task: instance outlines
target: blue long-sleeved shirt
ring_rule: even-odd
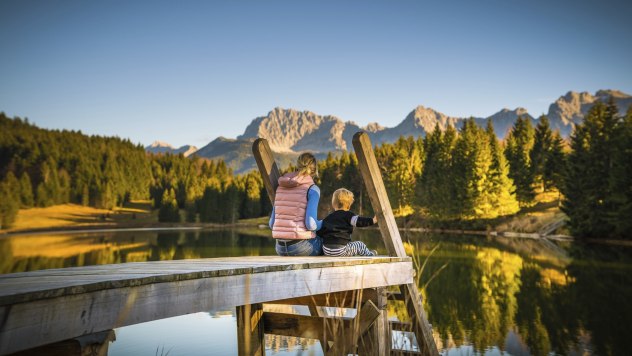
[[[322,220],[317,220],[317,213],[318,205],[320,197],[320,190],[318,186],[312,185],[308,191],[308,195],[306,211],[305,218],[305,225],[307,229],[312,231],[316,231],[320,229],[322,225]],[[275,219],[275,210],[273,206],[271,216],[269,222],[269,227],[272,229]]]

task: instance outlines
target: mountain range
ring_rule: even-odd
[[[243,134],[234,139],[219,137],[200,149],[187,145],[176,149],[165,143],[157,141],[145,148],[150,153],[183,153],[186,157],[192,154],[209,159],[223,159],[238,174],[256,167],[250,150],[252,141],[258,137],[266,138],[279,164],[284,167],[303,151],[311,151],[321,158],[328,153],[352,149],[352,137],[359,130],[367,131],[373,144],[392,143],[401,136],[423,137],[428,133],[432,132],[437,124],[442,131],[449,125],[459,128],[466,118],[448,116],[431,108],[419,106],[414,109],[396,126],[389,128],[374,122],[362,127],[351,121],[345,121],[333,115],[321,115],[308,111],[300,111],[292,109],[274,108],[267,115],[255,118],[246,128]],[[582,122],[590,107],[597,101],[606,101],[612,97],[623,115],[632,103],[632,96],[617,90],[599,90],[593,95],[587,92],[569,92],[550,105],[547,115],[553,130],[558,130],[563,137],[568,137],[575,125]],[[527,117],[535,126],[538,121],[523,108],[519,107],[512,110],[506,108],[486,118],[474,118],[475,122],[483,127],[491,120],[498,138],[505,138],[518,117]]]

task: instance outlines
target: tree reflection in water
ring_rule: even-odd
[[[562,246],[530,240],[423,234],[408,234],[407,238],[413,247],[414,258],[427,262],[418,282],[437,344],[444,350],[468,350],[479,353],[494,349],[512,354],[583,354],[616,355],[629,354],[627,346],[632,324],[632,247],[572,244]],[[266,230],[216,230],[188,231],[132,232],[19,236],[0,238],[0,274],[41,269],[128,262],[257,255],[275,255],[274,244]],[[305,341],[268,337],[266,341],[271,349],[305,349]],[[384,248],[378,230],[364,230],[355,236],[383,254]],[[390,302],[389,316],[405,321],[404,305],[400,302]],[[442,244],[429,258],[430,252],[439,240]],[[429,279],[436,274],[435,278],[424,288]]]

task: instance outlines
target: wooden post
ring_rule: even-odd
[[[259,170],[262,176],[264,184],[268,193],[271,202],[274,203],[276,189],[278,185],[278,180],[280,176],[279,169],[274,159],[274,156],[266,139],[258,138],[253,142],[252,151]]]
[[[358,353],[360,355],[376,355],[374,356],[389,355],[391,352],[391,341],[390,326],[387,313],[387,296],[384,288],[377,288],[373,294],[374,298],[371,299],[379,311],[379,315],[375,321],[361,339],[358,346],[359,346]]]
[[[406,255],[382,178],[369,137],[365,132],[357,132],[353,138],[353,145],[358,160],[358,164],[373,208],[377,216],[382,237],[388,252],[391,256],[405,257]],[[430,326],[426,318],[416,284],[412,283],[405,285],[401,288],[405,298],[407,310],[413,322],[413,329],[422,353],[428,355],[439,355],[433,338]]]
[[[236,307],[238,338],[238,352],[240,356],[265,356],[265,350],[263,317],[263,309],[262,304],[258,303],[259,304],[250,304]]]

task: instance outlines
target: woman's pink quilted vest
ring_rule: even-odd
[[[315,237],[315,232],[308,230],[305,224],[305,220],[308,190],[314,183],[310,175],[300,175],[296,172],[292,173],[288,173],[279,178],[275,198],[274,206],[275,218],[272,230],[272,237],[280,239],[310,239]]]

